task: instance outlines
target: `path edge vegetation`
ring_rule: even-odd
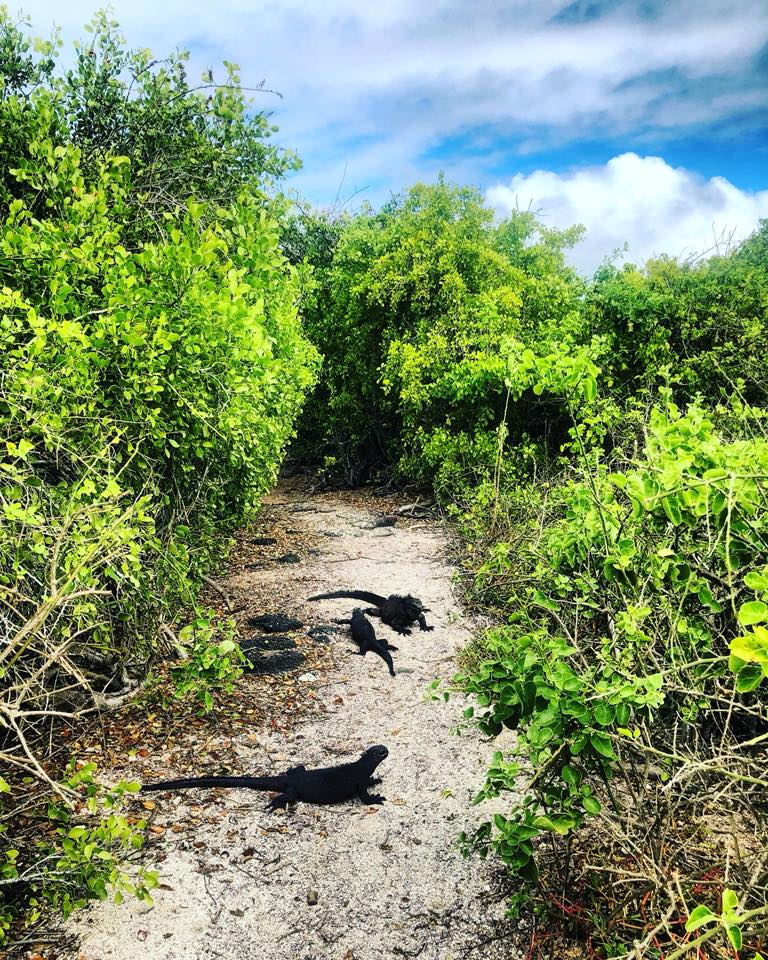
[[[687,263],[663,256],[639,267],[606,262],[589,281],[569,268],[565,255],[583,231],[547,229],[528,211],[498,222],[477,191],[445,182],[418,185],[376,210],[322,211],[285,199],[284,179],[299,161],[273,142],[274,126],[229,63],[222,78],[189,81],[184,53],[157,61],[148,50],[128,51],[109,12],[97,15],[70,68],[59,66],[59,40],[32,41],[25,24],[0,14],[0,142],[7,158],[0,183],[0,627],[3,631],[0,859],[0,931],[107,895],[150,897],[155,875],[125,867],[124,853],[142,843],[143,823],[129,821],[122,805],[137,783],[101,787],[94,766],[46,752],[50,729],[133,697],[162,659],[182,650],[177,687],[208,709],[241,669],[232,627],[199,606],[199,586],[226,554],[229,535],[256,512],[286,453],[330,482],[390,482],[430,490],[462,539],[467,597],[498,624],[467,647],[455,685],[476,698],[465,718],[491,737],[505,727],[518,731],[516,754],[496,754],[478,798],[524,795],[463,841],[468,854],[497,857],[520,882],[509,909],[537,917],[530,955],[545,957],[569,942],[602,957],[760,956],[766,936],[768,592],[766,306],[768,302],[768,223],[742,244]],[[44,839],[14,847],[21,807],[47,818]]]

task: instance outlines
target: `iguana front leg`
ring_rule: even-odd
[[[378,795],[372,795],[368,794],[368,789],[369,783],[358,785],[357,794],[358,798],[364,803],[370,805],[379,805],[385,803],[385,797]]]
[[[419,623],[421,631],[433,631],[435,626],[429,626],[427,625],[425,617],[423,613],[421,613],[418,618]]]

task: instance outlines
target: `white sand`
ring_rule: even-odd
[[[228,581],[230,589],[246,593],[257,584],[290,582],[291,613],[311,624],[349,615],[353,602],[344,600],[304,603],[306,595],[345,587],[416,594],[433,611],[426,617],[436,630],[399,637],[374,619],[377,634],[396,644],[394,680],[376,655],[352,656],[353,643],[342,633],[334,642],[335,672],[318,678],[318,695],[329,706],[327,715],[296,726],[289,734],[238,735],[234,742],[245,774],[271,773],[292,765],[321,766],[356,758],[365,747],[383,742],[391,753],[377,771],[384,783],[374,789],[388,799],[382,807],[366,807],[355,801],[329,808],[299,804],[285,815],[265,813],[267,795],[246,791],[183,791],[170,800],[158,793],[156,824],[169,827],[165,835],[149,844],[147,862],[157,861],[163,887],[155,892],[153,904],[100,902],[72,919],[67,928],[80,936],[82,960],[195,960],[202,957],[241,960],[385,960],[412,956],[428,960],[518,957],[513,928],[503,921],[504,903],[497,892],[498,866],[475,857],[464,860],[457,848],[457,835],[490,816],[487,808],[470,806],[497,743],[486,743],[474,728],[455,735],[465,702],[458,696],[446,703],[425,701],[426,686],[434,677],[451,678],[456,668],[453,658],[472,630],[453,595],[444,529],[433,523],[402,523],[393,528],[365,529],[377,504],[329,494],[311,496],[282,487],[273,497],[291,515],[291,526],[343,534],[321,538],[322,554],[295,566],[280,565],[239,573]]]

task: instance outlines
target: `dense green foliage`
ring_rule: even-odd
[[[478,800],[509,794],[509,810],[464,839],[468,850],[495,851],[520,877],[539,882],[540,897],[604,955],[624,955],[637,931],[657,927],[643,949],[657,952],[672,943],[685,953],[703,944],[758,942],[768,920],[765,803],[768,798],[768,536],[766,500],[768,391],[763,361],[768,301],[768,224],[730,254],[686,265],[662,258],[641,268],[605,266],[587,283],[566,267],[562,252],[579,234],[546,231],[527,213],[496,225],[477,193],[439,184],[417,187],[381,210],[332,224],[317,217],[300,235],[318,283],[307,311],[308,328],[326,356],[319,399],[305,414],[302,447],[351,476],[387,467],[402,479],[431,486],[465,532],[475,595],[501,622],[468,651],[461,685],[476,696],[478,707],[466,712],[491,737],[508,728],[518,731],[514,749],[497,753]],[[681,939],[696,929],[698,940],[684,947]],[[742,851],[737,865],[729,860],[735,844]]]
[[[588,295],[587,313],[594,332],[605,335],[610,345],[611,371],[618,384],[631,391],[655,384],[673,372],[678,400],[702,396],[713,403],[737,393],[745,403],[764,403],[768,382],[764,366],[765,332],[764,325],[768,291],[766,272],[765,229],[729,256],[719,256],[682,268],[673,260],[662,258],[649,263],[645,270],[609,268],[599,271]]]
[[[497,430],[505,404],[506,356],[535,329],[551,343],[581,322],[576,308],[579,286],[572,271],[565,266],[560,248],[577,240],[578,230],[563,234],[540,227],[528,213],[496,226],[476,190],[456,188],[441,182],[432,187],[418,186],[376,212],[366,210],[327,241],[333,247],[330,265],[325,248],[317,242],[318,227],[309,232],[308,259],[316,264],[317,289],[304,311],[308,333],[323,350],[324,364],[320,387],[306,413],[301,434],[306,444],[312,443],[318,460],[328,456],[354,478],[384,466],[394,466],[401,476],[435,483],[448,491],[494,469]]]
[[[25,793],[21,776],[46,777],[36,753],[51,714],[64,719],[133,687],[149,661],[160,624],[172,624],[182,606],[193,606],[202,573],[224,552],[226,534],[249,517],[273,482],[305,394],[315,375],[317,354],[302,334],[297,309],[300,281],[280,250],[276,217],[281,207],[263,191],[293,160],[265,142],[271,128],[264,113],[250,113],[232,66],[225,85],[189,88],[182,55],[157,64],[147,51],[126,52],[107,17],[99,15],[71,70],[56,71],[56,43],[33,43],[0,12],[0,132],[4,164],[0,186],[0,609],[3,741],[0,756],[14,803]],[[30,848],[6,866],[6,877],[38,877],[38,852]]]

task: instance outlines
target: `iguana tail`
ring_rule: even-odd
[[[391,655],[386,648],[377,646],[370,649],[383,659],[389,670],[390,675],[394,678],[395,672],[393,662]]]
[[[348,591],[339,591],[322,594],[310,597],[308,600],[313,601],[325,599],[348,598],[364,601],[379,606],[385,602],[386,598],[367,591],[359,591],[352,590]]]
[[[212,777],[190,778],[163,781],[141,785],[142,792],[176,789],[193,788],[225,787],[246,788],[269,791],[281,791],[285,788],[286,782],[284,776],[268,777],[245,777],[213,776]]]

